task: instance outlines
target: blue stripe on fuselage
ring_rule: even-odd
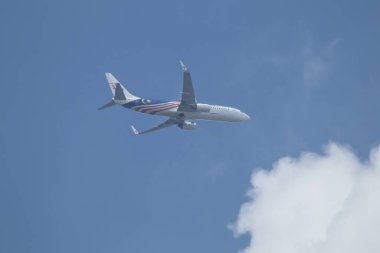
[[[130,109],[136,106],[147,105],[156,105],[164,103],[173,102],[177,102],[175,101],[166,101],[162,100],[148,99],[138,99],[133,101],[132,101],[125,104],[123,106]]]

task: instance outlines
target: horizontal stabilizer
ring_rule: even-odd
[[[98,110],[102,110],[113,106],[117,104],[112,100],[113,101],[111,101],[108,103],[99,108],[98,109]]]

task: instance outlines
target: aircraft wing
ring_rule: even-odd
[[[139,132],[133,125],[131,127],[134,133],[134,134],[139,135],[155,131],[160,130],[164,128],[169,127],[173,125],[177,124],[177,121],[173,119],[169,119],[164,122],[150,129],[143,131]]]
[[[180,61],[181,66],[183,71],[183,88],[181,101],[179,106],[177,110],[180,111],[192,111],[196,110],[197,104],[193,87],[190,73],[187,67],[184,65],[182,61]]]

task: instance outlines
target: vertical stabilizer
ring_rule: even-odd
[[[105,74],[112,93],[113,95],[113,99],[118,101],[122,101],[124,100],[129,101],[137,99],[139,99],[140,98],[133,95],[122,85],[121,84],[111,73],[107,73]]]

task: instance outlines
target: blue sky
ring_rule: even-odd
[[[269,166],[280,157],[308,151],[320,151],[322,146],[331,141],[350,145],[360,157],[367,156],[370,149],[380,143],[378,109],[380,105],[380,42],[379,17],[380,5],[378,1],[223,1],[1,1],[0,6],[0,117],[0,252],[236,252],[247,245],[248,237],[235,238],[227,226],[235,220],[250,183],[250,174],[254,168]],[[161,117],[149,117],[120,107],[98,112],[97,108],[110,100],[111,95],[103,72],[111,72],[134,94],[147,98],[178,99],[182,86],[182,74],[178,62],[181,58],[191,71],[198,101],[237,107],[251,116],[251,120],[237,124],[199,122],[199,130],[192,132],[171,128],[146,136],[134,136],[129,125],[144,129],[163,121]]]

